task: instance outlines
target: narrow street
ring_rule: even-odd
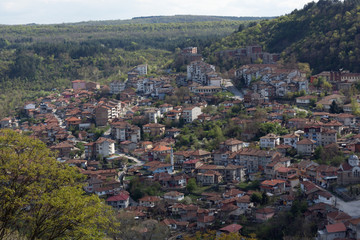
[[[233,93],[234,94],[234,98],[239,100],[243,100],[244,97],[242,92],[234,86],[231,80],[229,79],[225,79],[225,86],[229,92]]]
[[[360,200],[353,201],[349,202],[345,202],[339,198],[337,196],[336,199],[336,207],[349,215],[356,218],[360,217]]]
[[[54,112],[53,114],[58,121],[59,122],[59,126],[62,128],[66,128],[66,127],[63,120],[56,114]]]
[[[117,155],[121,157],[126,157],[126,158],[134,161],[135,162],[137,163],[133,166],[140,166],[144,164],[144,162],[134,157],[127,155],[123,153],[116,152],[116,156]]]

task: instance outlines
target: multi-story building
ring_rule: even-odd
[[[305,138],[297,142],[297,150],[298,154],[303,155],[311,155],[314,151],[315,145],[315,141],[311,139],[307,138]]]
[[[127,208],[129,205],[129,199],[130,199],[129,195],[128,195],[124,193],[121,193],[110,197],[106,199],[106,203],[116,209],[120,209]]]
[[[187,66],[187,79],[198,83],[202,85],[208,85],[210,84],[210,80],[207,74],[213,73],[214,75],[215,73],[215,66],[211,65],[201,61],[196,61]]]
[[[141,137],[141,131],[139,127],[132,125],[126,122],[115,122],[111,123],[111,133],[112,137],[118,141],[122,142],[123,141],[130,141],[134,143],[136,143],[140,141]]]
[[[280,137],[274,134],[270,133],[260,138],[260,147],[263,148],[274,148],[278,145],[280,144]]]
[[[238,165],[242,166],[246,168],[248,173],[251,173],[259,171],[259,167],[263,169],[275,158],[281,154],[275,151],[268,151],[255,149],[247,148],[243,148],[243,149],[236,153],[236,155],[233,159],[229,159],[234,165]]]
[[[165,132],[165,125],[160,124],[156,123],[148,123],[150,124],[143,125],[143,131],[144,133],[148,133],[150,136],[154,136],[163,135]]]
[[[360,171],[359,158],[355,155],[353,155],[349,157],[348,161],[340,165],[340,167],[338,171],[338,174],[337,183],[341,185],[355,184],[359,184],[360,182]]]
[[[161,115],[160,109],[154,108],[152,108],[145,111],[145,116],[148,120],[149,123],[157,123],[159,118],[163,117]]]
[[[304,127],[304,137],[312,140],[316,142],[315,143],[318,147],[319,145],[323,146],[337,142],[337,131],[333,129],[324,128],[321,126],[306,126],[308,127]]]
[[[185,122],[193,122],[196,118],[197,120],[198,116],[202,114],[201,108],[199,107],[187,107],[182,110],[182,116]]]
[[[115,142],[114,140],[102,137],[101,137],[95,142],[96,146],[96,151],[97,155],[100,155],[104,157],[109,156],[115,153]]]
[[[125,90],[126,82],[118,80],[114,80],[116,81],[112,81],[109,86],[110,88],[110,94],[118,94],[123,91]]]
[[[297,134],[289,134],[282,136],[283,140],[283,144],[286,145],[288,145],[294,148],[296,148],[296,145],[299,140],[299,135]]]
[[[139,73],[139,75],[147,75],[147,69],[148,65],[147,64],[144,64],[136,66],[133,70]]]
[[[92,159],[96,158],[96,146],[95,142],[92,142],[88,143],[84,145],[85,149],[85,158],[88,159]]]
[[[86,81],[82,80],[76,80],[72,81],[72,86],[73,90],[85,90],[86,88]]]
[[[95,108],[95,119],[96,123],[98,126],[102,126],[106,125],[109,121],[113,119],[118,118],[120,114],[122,109],[121,106],[121,102],[119,101],[110,101]]]

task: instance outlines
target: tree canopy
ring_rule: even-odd
[[[57,162],[53,153],[39,140],[35,140],[11,130],[1,130],[0,136],[0,239],[4,239],[9,234],[16,232],[30,239],[101,239],[109,231],[115,231],[116,227],[112,210],[107,206],[95,195],[85,195],[82,182],[83,176],[74,168]]]
[[[265,51],[273,53],[280,53],[285,60],[295,59],[300,62],[309,63],[315,73],[327,70],[338,70],[342,68],[355,72],[359,72],[360,68],[358,63],[360,55],[359,40],[360,33],[359,18],[360,7],[358,1],[320,0],[321,1],[307,3],[304,8],[299,10],[295,9],[292,13],[279,17],[273,20],[264,20],[256,24],[249,24],[247,28],[241,27],[239,31],[213,44],[207,51],[209,55],[220,50],[240,48],[248,45],[261,44]],[[214,61],[225,62],[226,59],[216,59],[215,57]],[[230,69],[234,65],[228,64]]]

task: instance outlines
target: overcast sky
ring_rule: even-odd
[[[130,19],[134,17],[145,16],[170,15],[180,14],[203,15],[232,16],[278,16],[286,14],[297,8],[300,9],[310,0],[0,0],[0,24],[25,24],[32,23],[45,24],[75,22],[93,20],[105,20]]]

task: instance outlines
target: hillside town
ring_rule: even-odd
[[[169,228],[172,237],[180,239],[186,236],[193,236],[197,231],[214,230],[219,234],[240,233],[249,234],[251,223],[255,226],[270,220],[305,203],[307,207],[299,213],[306,223],[312,223],[317,230],[316,239],[360,239],[360,120],[360,95],[349,94],[360,82],[360,73],[352,73],[344,70],[323,72],[313,75],[297,66],[287,66],[277,63],[280,54],[263,53],[260,46],[249,46],[243,49],[230,50],[217,53],[223,57],[247,58],[251,62],[229,72],[229,79],[225,79],[215,66],[204,62],[196,47],[185,48],[180,53],[183,60],[187,62],[186,73],[155,75],[150,74],[146,63],[136,66],[129,72],[126,80],[114,80],[105,85],[85,80],[74,80],[69,88],[61,91],[55,90],[51,95],[27,102],[15,115],[1,119],[0,128],[10,128],[44,142],[56,154],[59,161],[75,167],[86,176],[85,192],[97,195],[119,212],[127,214],[138,221],[153,219]],[[264,63],[255,63],[260,57]]]

